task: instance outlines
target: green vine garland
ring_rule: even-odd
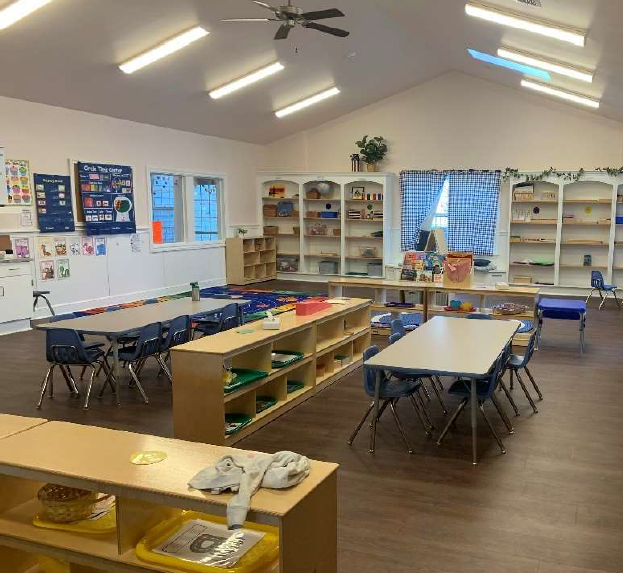
[[[511,177],[518,178],[522,178],[527,182],[532,182],[541,181],[548,178],[555,178],[562,179],[566,181],[577,182],[582,179],[586,172],[584,168],[571,172],[558,171],[555,167],[551,167],[538,174],[530,174],[520,173],[519,169],[507,167],[503,172],[502,176],[504,181],[508,181]],[[598,172],[604,172],[613,177],[623,175],[623,167],[618,168],[606,167],[594,169]]]

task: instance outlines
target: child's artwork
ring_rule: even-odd
[[[95,254],[94,245],[94,238],[89,236],[85,237],[81,237],[82,254],[86,256],[92,256]]]
[[[50,281],[55,279],[55,266],[53,260],[49,260],[45,261],[40,261],[41,281]]]
[[[25,238],[16,238],[14,241],[14,253],[17,258],[30,258],[30,244],[29,239]]]
[[[81,247],[80,240],[77,238],[72,238],[69,240],[68,251],[71,256],[77,256],[81,255]]]
[[[67,243],[66,238],[54,238],[55,246],[55,255],[58,257],[67,257]]]
[[[52,238],[39,238],[38,244],[39,246],[39,256],[43,258],[50,257],[54,257],[54,244]]]
[[[97,237],[95,240],[95,252],[96,256],[105,256],[107,252],[106,249],[106,238],[104,237]]]
[[[65,258],[56,260],[56,266],[57,276],[58,280],[70,278],[70,266],[68,258]]]
[[[6,158],[5,162],[6,168],[6,178],[8,194],[8,199],[9,205],[32,205],[32,192],[30,178],[30,168],[28,160],[15,160]]]

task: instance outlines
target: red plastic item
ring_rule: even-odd
[[[296,305],[296,312],[297,316],[308,316],[316,313],[331,307],[331,304],[323,300],[305,300],[307,301],[298,302]]]

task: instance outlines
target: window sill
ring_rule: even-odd
[[[219,248],[225,248],[225,240],[216,241],[207,243],[196,242],[192,243],[173,243],[157,244],[151,243],[150,251],[154,253],[165,252],[178,251],[199,250],[203,250]]]

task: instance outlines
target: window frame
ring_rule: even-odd
[[[148,223],[151,252],[160,252],[205,249],[221,248],[225,246],[226,233],[228,228],[227,189],[227,174],[213,172],[209,173],[187,170],[153,167],[147,167],[146,174],[146,180],[148,192],[148,209],[149,219]],[[182,231],[184,237],[183,241],[172,243],[153,243],[153,198],[151,181],[154,174],[178,176],[182,177],[182,218],[184,222],[184,227]],[[189,236],[195,232],[194,208],[194,178],[220,179],[218,203],[219,209],[219,232],[221,239],[214,241],[190,241]]]

